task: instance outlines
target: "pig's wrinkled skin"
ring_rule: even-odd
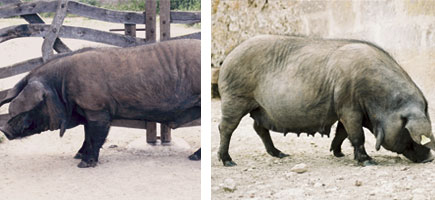
[[[200,118],[201,103],[200,78],[200,40],[175,40],[148,45],[126,48],[85,49],[60,58],[56,58],[33,70],[10,90],[5,98],[0,101],[0,106],[11,101],[9,111],[11,119],[0,129],[10,139],[20,138],[44,131],[60,129],[61,137],[66,129],[74,127],[80,124],[84,124],[85,132],[85,142],[75,157],[82,159],[78,167],[92,167],[97,164],[99,151],[107,136],[112,119],[128,119],[158,122],[173,128]]]
[[[430,149],[435,149],[435,142],[431,130],[427,101],[420,90],[407,74],[389,54],[380,48],[367,42],[352,40],[331,40],[286,36],[275,36],[267,35],[252,38],[244,42],[233,50],[226,58],[220,70],[218,86],[221,97],[222,118],[219,125],[220,139],[219,157],[225,166],[235,165],[228,152],[231,135],[238,125],[242,117],[249,113],[254,120],[254,129],[260,137],[270,155],[281,158],[287,156],[274,146],[268,130],[284,133],[288,132],[313,134],[317,132],[328,135],[332,125],[338,121],[337,132],[331,146],[335,156],[342,156],[341,145],[346,136],[354,148],[355,160],[364,165],[376,164],[368,155],[364,147],[363,127],[368,128],[377,138],[376,147],[378,151],[381,145],[386,149],[402,154],[414,162],[427,162],[433,159]]]

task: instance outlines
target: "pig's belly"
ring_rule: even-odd
[[[283,133],[290,132],[301,133],[299,132],[313,133],[317,132],[324,133],[329,133],[330,128],[338,119],[333,108],[333,102],[329,95],[324,95],[313,92],[302,92],[305,91],[310,91],[311,88],[305,88],[301,85],[298,87],[292,87],[292,85],[282,86],[281,84],[280,88],[270,89],[263,90],[262,96],[257,95],[254,99],[258,103],[259,107],[250,113],[251,115],[258,124],[260,124],[267,129]]]

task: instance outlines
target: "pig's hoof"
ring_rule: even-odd
[[[282,152],[278,150],[273,150],[275,151],[267,151],[268,154],[274,157],[281,158],[288,157],[289,155]]]
[[[333,153],[335,157],[344,157],[345,155],[340,151],[336,151],[338,152],[334,151]]]
[[[197,161],[201,160],[201,157],[197,156],[199,155],[193,154],[188,157],[189,159],[190,160]]]
[[[83,154],[81,153],[76,153],[76,156],[75,154],[74,159],[82,159],[83,158]]]
[[[275,157],[282,158],[287,157],[290,155],[288,154],[284,154],[286,153],[279,152],[279,154]]]
[[[368,166],[373,166],[378,164],[374,161],[372,160],[366,160],[362,162],[361,165],[365,167]]]
[[[84,168],[95,167],[97,164],[97,162],[93,161],[88,162],[90,163],[85,162],[82,160],[78,165],[79,168]]]
[[[231,160],[226,160],[228,161],[223,161],[224,166],[229,167],[236,166],[237,164]]]

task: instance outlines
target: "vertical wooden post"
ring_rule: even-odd
[[[156,4],[157,6],[156,0],[146,0],[145,9],[146,14],[145,12],[146,21],[145,19],[146,27],[146,41],[151,42],[155,42],[156,40]],[[146,126],[147,128],[146,132],[147,136],[147,143],[156,143],[157,136],[156,129],[156,123],[154,122],[146,122]]]
[[[160,0],[159,8],[160,10],[160,41],[162,41],[170,39],[170,0]],[[161,142],[164,143],[169,143],[171,140],[171,129],[165,125],[161,124],[161,129],[160,133],[161,137]]]
[[[136,25],[134,24],[124,24],[125,30],[125,35],[130,35],[128,36],[136,37]]]
[[[171,131],[170,127],[169,127],[165,125],[161,124],[161,142],[164,143],[170,143],[171,141]]]
[[[159,4],[160,14],[160,41],[168,40],[170,37],[170,0],[160,0],[160,6]]]
[[[146,125],[147,141],[147,143],[155,144],[156,142],[156,123],[152,122],[147,122]]]
[[[146,0],[146,5],[145,3],[146,8],[145,13],[146,11],[146,41],[153,42],[157,41],[156,40],[156,0]]]

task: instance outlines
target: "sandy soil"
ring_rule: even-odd
[[[329,150],[330,144],[335,131],[335,126],[331,132],[331,138],[322,138],[319,133],[312,137],[308,137],[304,133],[298,138],[296,134],[289,133],[286,137],[279,133],[272,132],[271,135],[276,147],[291,156],[281,159],[272,157],[267,154],[261,141],[253,129],[253,121],[249,116],[244,117],[232,137],[230,148],[230,155],[238,165],[234,167],[223,167],[222,163],[217,159],[217,153],[219,146],[219,133],[217,127],[220,120],[220,100],[212,100],[212,121],[211,125],[212,135],[212,178],[212,199],[325,199],[404,199],[435,200],[435,162],[423,164],[416,164],[412,163],[404,157],[381,148],[380,152],[375,150],[375,138],[369,131],[365,130],[366,140],[365,146],[369,154],[378,162],[378,166],[364,167],[359,166],[353,159],[353,149],[347,139],[343,145],[343,152],[347,155],[342,158],[335,158]],[[404,52],[394,56],[422,89],[428,99],[431,118],[435,119],[434,102],[434,74],[432,70],[435,63],[434,50],[424,52]],[[307,166],[307,172],[300,174],[291,171],[292,167],[302,163]]]
[[[200,162],[193,162],[186,158],[200,146],[200,127],[184,128],[177,129],[172,131],[173,143],[169,146],[158,145],[154,146],[146,144],[145,130],[112,127],[107,140],[100,154],[101,161],[97,167],[89,169],[80,169],[75,166],[80,162],[72,158],[83,142],[83,126],[68,130],[63,138],[59,138],[58,131],[46,132],[20,140],[9,141],[5,140],[0,145],[0,168],[3,173],[0,177],[0,199],[127,199],[200,199]],[[42,38],[22,38],[8,41],[0,44],[0,68],[28,59],[41,56],[41,50]],[[122,28],[124,25],[107,23],[81,18],[67,18],[65,24],[107,30],[113,28]],[[77,49],[89,46],[106,46],[100,44],[78,40],[62,39],[70,48]],[[182,35],[199,31],[197,29],[187,27],[183,25],[171,25],[172,36]],[[12,87],[23,75],[19,75],[0,80],[0,89],[6,89]],[[0,29],[11,25],[27,23],[21,19],[0,19]],[[1,113],[7,112],[6,106],[2,106]],[[138,36],[144,37],[144,33],[139,33]]]

